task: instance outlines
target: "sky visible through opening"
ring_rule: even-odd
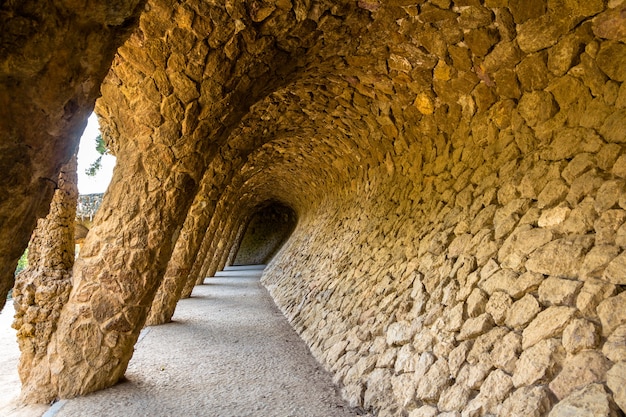
[[[102,159],[102,165],[95,176],[91,177],[84,173],[95,160],[100,156],[96,149],[96,138],[100,133],[96,113],[92,113],[88,120],[88,123],[84,131],[80,141],[78,156],[78,188],[81,195],[88,194],[101,193],[105,192],[111,180],[114,167],[117,159],[111,155],[104,155]]]

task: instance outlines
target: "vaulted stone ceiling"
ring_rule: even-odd
[[[333,372],[347,400],[383,415],[434,415],[452,412],[477,415],[561,415],[590,403],[612,417],[626,407],[623,388],[625,314],[626,204],[626,5],[620,0],[472,0],[246,1],[147,1],[136,27],[114,57],[96,106],[103,132],[118,161],[111,186],[72,272],[73,288],[44,353],[25,360],[25,397],[34,402],[84,393],[113,384],[123,375],[141,326],[169,321],[180,296],[188,296],[195,284],[233,260],[248,220],[269,200],[291,206],[299,220],[294,233],[269,266],[263,282],[321,363]],[[111,43],[78,43],[89,63],[105,56],[118,39],[96,31],[91,36]],[[89,108],[88,98],[69,109],[67,96],[56,92],[39,107],[64,108],[80,122]],[[33,95],[23,72],[19,89],[8,81],[17,68],[9,58],[4,61],[4,84]],[[110,7],[129,21],[116,20],[123,35],[135,9]],[[31,85],[64,84],[43,71]],[[58,117],[44,122],[64,134],[72,130]],[[50,178],[71,152],[65,150],[45,175]],[[15,259],[23,245],[11,245],[5,258]],[[89,79],[89,64],[71,79]],[[5,155],[21,155],[20,141]],[[3,94],[1,103],[22,109]],[[32,148],[43,152],[38,135]],[[19,16],[19,6],[4,6]]]

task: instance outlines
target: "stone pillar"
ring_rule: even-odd
[[[40,220],[30,240],[28,258],[29,266],[17,276],[13,294],[16,313],[13,326],[16,330],[21,356],[18,370],[22,381],[27,381],[33,368],[33,362],[39,360],[46,355],[49,341],[56,328],[58,319],[62,308],[68,299],[71,288],[71,272],[74,262],[74,226],[78,196],[76,171],[77,165],[76,154],[61,170],[56,191],[51,204],[50,211],[46,218]]]
[[[240,247],[246,231],[248,223],[241,223],[237,232],[234,242],[230,251],[226,262],[226,266],[232,265],[236,257]]]
[[[118,154],[118,160],[113,179],[75,265],[73,280],[74,285],[68,301],[59,318],[57,329],[50,342],[47,356],[33,363],[30,378],[23,384],[22,399],[27,402],[47,402],[52,399],[73,397],[112,385],[122,377],[133,352],[133,346],[145,321],[151,303],[167,265],[175,240],[195,192],[195,180],[187,173],[194,171],[188,166],[177,172],[169,166],[152,167],[150,172],[136,169],[144,163],[145,154],[125,151]],[[161,187],[151,187],[156,178],[166,178]]]
[[[230,226],[226,231],[225,235],[223,239],[224,244],[221,250],[221,253],[218,254],[219,257],[218,270],[223,270],[227,263],[228,258],[237,240],[237,236],[241,227],[241,217],[236,220],[231,220]]]
[[[0,59],[0,171],[7,180],[0,182],[0,236],[6,237],[0,243],[0,309],[4,306],[6,293],[13,286],[15,269],[18,259],[24,251],[38,219],[46,216],[61,167],[69,161],[75,150],[96,98],[100,95],[100,84],[107,73],[116,50],[136,25],[136,19],[143,7],[144,1],[134,0],[113,5],[99,0],[86,0],[78,10],[72,11],[72,2],[24,0],[17,2],[2,2],[3,29],[0,33],[0,43],[4,46]],[[72,19],[68,20],[70,10]]]

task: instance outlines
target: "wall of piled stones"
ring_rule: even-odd
[[[494,14],[502,26],[509,18],[517,37],[486,46],[483,62],[474,69],[481,82],[473,84],[467,95],[455,96],[456,105],[445,100],[445,87],[461,76],[473,33],[483,41],[491,36],[489,26],[465,30],[465,44],[444,46],[452,59],[434,64],[434,91],[419,93],[412,105],[393,111],[393,118],[372,120],[373,125],[394,135],[385,135],[389,152],[381,158],[369,157],[370,168],[300,216],[298,228],[267,269],[263,279],[275,300],[318,358],[333,374],[350,404],[378,411],[379,415],[444,416],[511,415],[537,416],[594,415],[616,416],[626,409],[625,375],[626,229],[626,89],[621,65],[626,45],[610,38],[618,35],[602,23],[611,19],[610,11],[571,29],[559,26],[557,11],[528,17],[511,5],[511,11],[497,8]],[[480,19],[485,8],[462,8],[459,19]],[[403,57],[399,55],[388,64],[399,78],[402,74]],[[602,4],[578,3],[574,7],[603,8]],[[413,131],[406,127],[418,109]],[[597,12],[570,9],[571,15]]]
[[[384,416],[569,415],[593,408],[595,415],[615,416],[625,409],[626,269],[626,44],[626,4],[620,0],[475,0],[243,1],[221,2],[155,0],[147,2],[137,29],[116,55],[97,106],[105,135],[118,158],[118,167],[72,275],[73,288],[52,335],[44,334],[41,352],[24,371],[24,399],[45,402],[110,386],[122,378],[142,326],[170,320],[176,300],[229,261],[253,213],[267,201],[279,201],[298,213],[298,227],[268,269],[264,280],[278,304],[318,358],[333,373],[348,401]],[[86,101],[40,100],[81,120],[101,78],[86,83]],[[119,16],[131,27],[137,3]],[[76,72],[90,74],[103,75],[103,65]],[[69,127],[53,132],[56,139],[80,124],[67,122]],[[99,46],[92,49],[107,55],[115,41]],[[11,159],[21,151],[12,149],[5,153]],[[11,246],[10,259],[22,253]]]

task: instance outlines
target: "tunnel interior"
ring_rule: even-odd
[[[297,218],[295,212],[287,206],[277,202],[270,202],[264,207],[258,209],[252,216],[246,226],[244,234],[232,264],[233,266],[250,265],[260,265],[267,264],[274,256],[287,240],[297,225]]]
[[[68,7],[30,0],[0,6],[13,25],[1,35],[16,51],[3,58],[0,101],[6,120],[31,120],[24,132],[3,128],[2,166],[11,166],[12,180],[1,186],[0,218],[15,240],[0,243],[2,266],[12,272],[38,217],[50,211],[31,242],[32,269],[15,282],[16,326],[23,354],[20,369],[25,400],[42,402],[83,394],[112,385],[122,378],[142,326],[169,322],[177,302],[208,276],[250,254],[268,256],[270,244],[259,248],[247,232],[267,201],[279,201],[298,225],[264,272],[262,283],[317,359],[332,374],[347,402],[384,416],[486,415],[563,416],[572,411],[618,417],[626,408],[626,348],[626,4],[621,0],[360,0],[356,1],[262,0],[215,2],[199,0],[150,0],[110,9],[92,0],[93,9],[68,18]],[[68,227],[67,201],[58,172],[72,155],[72,136],[94,104],[107,144],[118,160],[110,186],[75,263],[53,236]],[[40,45],[58,45],[60,56],[26,54]],[[33,101],[15,102],[8,97],[32,97],[37,86],[49,86]],[[27,31],[26,21],[47,27],[46,32]],[[81,23],[59,29],[56,24],[74,19]],[[14,277],[3,274],[2,286],[9,288]],[[89,52],[76,62],[76,47]]]

